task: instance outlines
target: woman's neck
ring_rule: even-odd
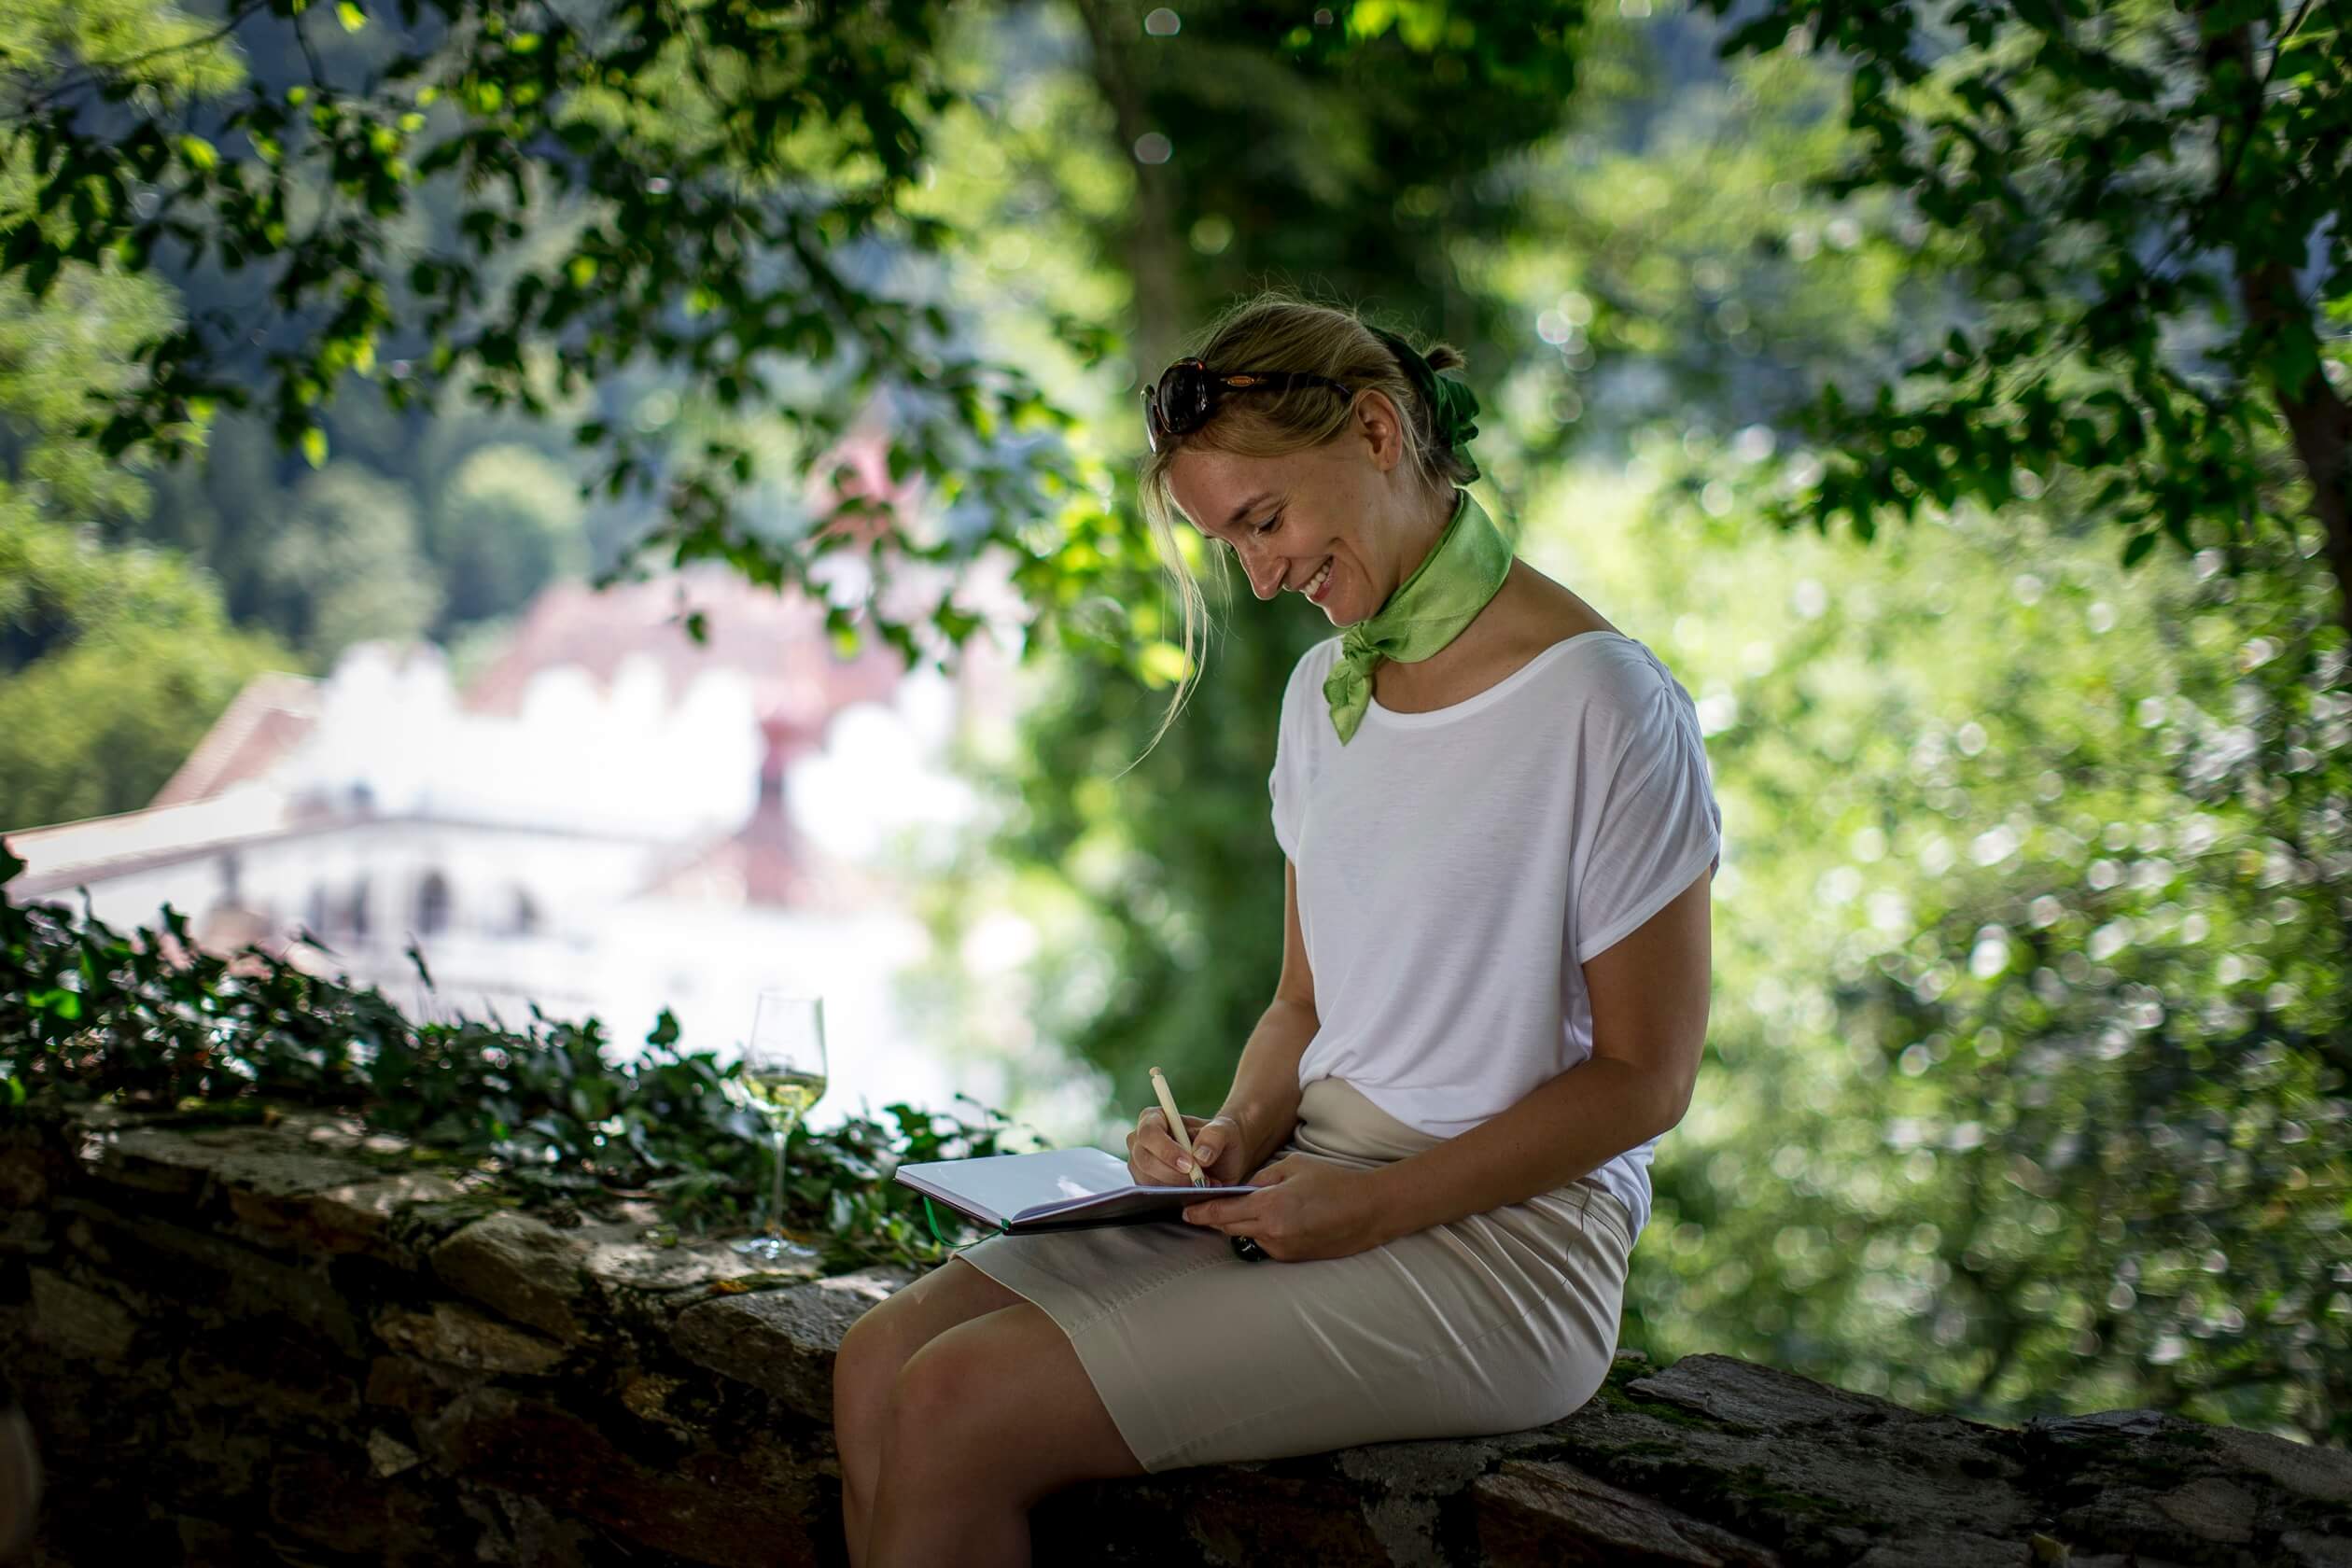
[[[1515,557],[1501,587],[1481,611],[1447,646],[1427,659],[1407,664],[1382,659],[1373,669],[1374,697],[1394,711],[1424,711],[1466,699],[1514,671],[1551,645],[1588,631],[1617,629],[1572,591]]]
[[[1431,507],[1436,520],[1421,537],[1421,544],[1407,558],[1400,559],[1396,582],[1400,586],[1410,578],[1439,542],[1463,503],[1466,492],[1449,486],[1444,498],[1433,500]]]
[[[1515,641],[1527,614],[1533,571],[1515,557],[1501,587],[1470,623],[1443,648],[1426,659],[1407,664],[1383,658],[1374,668],[1375,694],[1387,706],[1443,707],[1447,691],[1487,664]],[[1400,700],[1396,705],[1388,701],[1393,693]]]

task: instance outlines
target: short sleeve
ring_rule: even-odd
[[[1721,821],[1693,705],[1687,692],[1668,676],[1666,686],[1646,710],[1611,772],[1590,784],[1600,801],[1597,823],[1590,829],[1576,881],[1576,962],[1586,963],[1640,927],[1720,859]]]
[[[1271,815],[1274,835],[1285,857],[1297,861],[1298,819],[1300,790],[1295,781],[1286,781],[1285,776],[1290,764],[1292,749],[1278,731],[1276,762],[1268,781],[1272,803]]]

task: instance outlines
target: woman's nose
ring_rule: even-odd
[[[1250,579],[1253,594],[1262,600],[1277,596],[1281,589],[1284,569],[1279,558],[1260,555],[1244,558],[1244,568]]]

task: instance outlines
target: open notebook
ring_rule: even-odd
[[[1261,1189],[1247,1185],[1135,1185],[1126,1160],[1090,1146],[1025,1154],[901,1164],[893,1179],[985,1225],[1015,1234],[1157,1220],[1182,1221],[1181,1208],[1208,1198],[1248,1195]]]

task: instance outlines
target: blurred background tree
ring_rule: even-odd
[[[279,629],[324,663],[351,643],[371,638],[411,639],[439,619],[441,591],[425,574],[414,511],[404,489],[357,462],[336,462],[302,480],[294,489],[287,521],[258,565],[263,609],[259,619]]]
[[[436,501],[428,539],[429,553],[448,587],[437,631],[449,636],[466,624],[512,613],[554,577],[579,577],[586,562],[581,506],[570,473],[527,446],[509,443],[482,447],[469,455],[447,478]]]
[[[135,466],[116,462],[77,431],[96,397],[117,396],[139,378],[132,352],[178,319],[175,292],[158,279],[78,265],[63,271],[43,301],[30,300],[21,277],[0,278],[0,823],[18,825],[64,820],[142,806],[170,777],[238,689],[261,669],[294,666],[296,657],[264,634],[234,627],[215,579],[174,553],[110,546],[105,536],[137,530],[150,511],[151,491]],[[130,4],[91,8],[75,19],[79,25],[142,28],[169,7]],[[21,159],[0,160],[0,214],[21,213],[29,196]],[[0,49],[21,49],[34,18],[16,12],[0,22]]]
[[[169,778],[236,693],[255,674],[296,664],[272,638],[231,626],[212,581],[179,559],[141,549],[109,550],[86,532],[43,518],[19,496],[0,496],[0,822],[34,824],[63,821],[142,807]]]

